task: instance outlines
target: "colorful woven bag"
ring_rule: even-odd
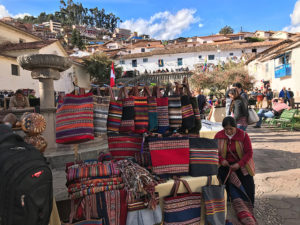
[[[182,125],[182,115],[181,102],[181,98],[179,94],[179,88],[177,82],[176,85],[176,89],[174,94],[169,96],[168,97],[168,108],[169,118],[170,128],[173,130],[179,129]],[[168,91],[165,92],[168,93]]]
[[[121,159],[125,159],[129,157],[134,157],[137,152],[138,154],[141,150],[142,142],[143,139],[141,135],[133,134],[109,134],[108,137],[108,144],[109,150],[114,159],[121,160]]]
[[[217,141],[213,139],[201,138],[191,138],[189,139],[190,149],[190,170],[189,174],[194,177],[201,176],[205,176],[216,175],[218,172],[218,165],[219,161],[218,154],[218,148]]]
[[[97,95],[93,95],[94,109],[94,135],[97,137],[103,135],[107,133],[107,121],[109,108],[110,102],[110,96],[102,96],[101,97],[99,88],[97,88]]]
[[[157,108],[157,104],[156,97],[151,96],[151,94],[149,89],[150,88],[146,86],[144,89],[144,97],[145,95],[148,99],[148,111],[149,123],[148,130],[150,131],[154,131],[158,129],[158,121]]]
[[[195,125],[195,118],[193,108],[190,100],[190,96],[186,95],[183,95],[182,97],[181,95],[182,113],[182,129],[184,130],[188,130],[192,129]]]
[[[110,103],[108,116],[107,125],[107,131],[110,132],[119,132],[122,116],[122,110],[123,106],[122,102],[118,97],[118,100],[116,100],[112,91],[110,87],[110,93],[111,98]]]
[[[164,225],[185,224],[200,224],[201,218],[201,193],[193,193],[188,185],[187,181],[179,179],[175,179],[173,187],[171,191],[171,196],[164,198]],[[189,193],[181,194],[177,194],[179,187],[181,181]]]
[[[163,134],[169,130],[169,124],[168,105],[168,98],[166,97],[161,97],[161,94],[159,89],[156,85],[154,88],[153,86],[153,96],[156,97],[157,105],[157,109],[158,127],[158,132]]]
[[[56,113],[56,143],[63,144],[79,143],[94,139],[93,113],[93,100],[92,93],[80,95],[67,94],[64,98],[63,102],[57,110]]]
[[[225,224],[225,200],[224,193],[225,185],[211,185],[212,176],[208,176],[208,181],[207,186],[202,187],[202,192],[205,205],[205,224],[217,225],[224,224]],[[224,183],[225,183],[228,178],[228,175],[227,177]]]
[[[123,100],[123,105],[122,118],[120,127],[119,132],[123,133],[127,133],[132,132],[135,130],[134,119],[134,98],[132,97],[128,97],[128,94],[126,88],[119,90],[122,91],[125,97]]]
[[[189,141],[187,137],[166,137],[162,138],[148,138],[151,157],[153,173],[154,173],[162,177],[168,177],[174,175],[187,175],[189,168]]]
[[[196,97],[191,97],[190,99],[192,106],[195,117],[195,125],[190,131],[189,129],[189,133],[197,134],[200,135],[200,131],[202,126],[201,121],[200,113],[198,105],[198,101]]]

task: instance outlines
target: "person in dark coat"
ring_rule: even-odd
[[[283,87],[279,94],[279,98],[283,98],[284,99],[284,103],[285,103],[289,102],[290,96],[289,90],[288,92],[285,87]]]
[[[245,98],[247,101],[248,103],[249,99],[249,98],[246,92],[245,93],[242,87],[241,83],[235,83],[234,82],[233,87],[237,89],[240,96]]]
[[[198,105],[200,113],[201,114],[203,115],[204,114],[204,110],[203,110],[207,101],[206,96],[203,95],[201,91],[200,91],[197,97]]]
[[[231,114],[235,119],[237,123],[237,128],[241,129],[245,131],[246,130],[248,125],[247,121],[248,117],[248,103],[246,99],[240,95],[237,89],[235,88],[233,88],[229,90],[228,94],[232,101],[231,103],[230,110]]]

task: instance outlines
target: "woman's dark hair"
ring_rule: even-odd
[[[236,87],[242,89],[242,87],[241,83],[235,83],[234,82],[233,87]]]
[[[228,96],[230,94],[234,96],[234,99],[236,99],[240,97],[240,95],[237,89],[235,88],[231,88],[228,92]]]
[[[236,129],[237,125],[236,122],[234,118],[230,116],[228,116],[224,118],[222,122],[223,129],[224,128],[228,125],[232,126],[230,127],[235,127]]]
[[[15,92],[16,96],[18,94],[24,95],[22,90],[20,89],[19,89]]]

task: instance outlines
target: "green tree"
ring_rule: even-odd
[[[232,27],[226,25],[226,26],[222,28],[219,32],[219,34],[224,34],[224,35],[228,34],[232,34],[234,31]]]
[[[85,67],[91,76],[93,82],[97,84],[104,84],[104,83],[108,84],[110,79],[110,74],[112,61],[106,54],[102,53],[97,53],[99,54],[95,54],[84,60]],[[115,64],[115,72],[116,78],[122,77],[121,76],[122,72],[122,68]]]
[[[73,47],[77,46],[78,40],[78,38],[77,29],[73,29],[71,39],[71,43]]]

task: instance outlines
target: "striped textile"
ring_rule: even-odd
[[[157,98],[157,107],[158,125],[158,132],[160,133],[164,133],[169,130],[169,123],[168,106],[168,98],[166,97],[162,97],[164,98]]]
[[[201,138],[189,138],[190,150],[190,170],[189,174],[194,177],[201,176],[205,176],[216,175],[218,172],[218,165],[219,161],[218,154],[218,150],[217,141],[213,139]]]
[[[93,113],[93,100],[92,93],[82,95],[76,95],[68,94],[64,97],[64,101],[56,111],[56,143],[65,144],[78,143],[94,139]]]
[[[133,135],[119,134],[109,134],[108,137],[108,144],[109,150],[114,159],[121,160],[121,159],[125,159],[129,157],[134,157],[135,153],[139,153],[141,150],[142,141],[143,139],[141,135],[131,134]]]
[[[181,127],[182,125],[182,114],[181,103],[181,99],[179,95],[173,95],[168,97],[168,110],[169,118],[170,128],[175,130]]]
[[[192,97],[190,98],[193,110],[195,117],[195,125],[190,131],[189,129],[189,133],[197,134],[200,135],[200,131],[202,126],[201,121],[200,113],[198,105],[198,101],[196,97]]]
[[[148,203],[149,201],[149,199],[143,198],[139,199],[134,201],[135,202],[128,203],[128,212],[136,211],[138,210],[147,209],[148,207],[147,201]],[[159,202],[159,195],[156,191],[155,196],[155,198],[158,205]]]
[[[148,111],[149,121],[149,125],[148,130],[150,131],[157,130],[158,126],[158,121],[157,106],[157,102],[155,97],[148,97]]]
[[[123,105],[122,118],[120,126],[119,132],[125,133],[129,132],[133,132],[135,130],[134,119],[134,98],[132,97],[127,98],[123,99]]]
[[[185,95],[181,97],[182,111],[182,129],[185,130],[187,129],[188,130],[192,129],[195,125],[195,118],[193,108],[191,104],[190,97],[190,96]]]
[[[151,157],[153,172],[158,175],[163,177],[167,177],[173,175],[187,175],[189,168],[189,141],[187,137],[166,137],[164,138],[149,138],[149,146]]]
[[[110,132],[119,132],[120,124],[121,124],[122,112],[122,108],[123,106],[122,101],[112,101],[110,102],[108,118],[107,123],[107,131]]]
[[[135,129],[135,133],[140,133],[138,134],[144,133],[148,131],[148,125],[149,121],[148,112],[148,104],[147,97],[138,97],[134,96],[134,117]]]
[[[114,190],[118,190],[123,189],[125,185],[122,183],[118,184],[106,185],[105,186],[93,187],[86,188],[86,189],[74,192],[73,192],[69,194],[71,199],[77,199],[88,195],[95,194],[101,192]]]
[[[191,225],[196,225],[200,224],[201,218],[201,193],[190,193],[186,194],[179,194],[175,197],[173,196],[164,198],[164,224],[167,225],[180,225],[184,224]]]
[[[206,224],[225,224],[225,202],[224,193],[225,185],[211,185],[211,177],[208,177],[208,185],[203,187],[202,188],[202,192],[205,205],[205,218]]]
[[[71,182],[75,180],[86,178],[97,178],[101,177],[118,176],[120,173],[117,166],[114,162],[107,162],[103,163],[99,162],[99,163],[88,164],[82,163],[84,164],[75,164],[67,168],[67,182]]]
[[[74,223],[71,225],[104,225],[103,221],[102,220],[102,219],[98,220],[86,220]]]
[[[108,113],[110,101],[110,96],[103,96],[105,97],[99,96],[95,96],[94,94],[93,98],[94,106],[94,134],[96,137],[107,133],[107,123]]]

